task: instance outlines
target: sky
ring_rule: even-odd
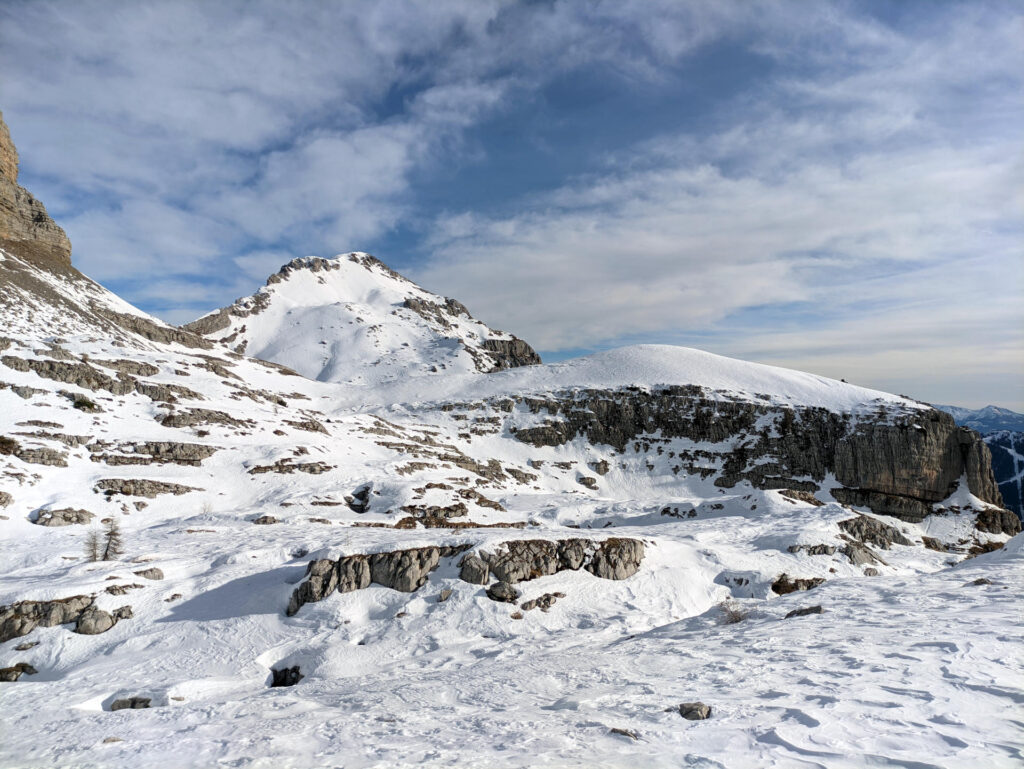
[[[1014,2],[784,2],[701,0],[347,2],[0,0],[0,106],[21,155],[21,179],[71,236],[75,265],[139,307],[180,324],[252,292],[293,256],[368,251],[431,291],[462,300],[480,320],[523,337],[551,361],[641,341],[667,343],[813,372],[938,403],[1024,408],[1024,5]]]

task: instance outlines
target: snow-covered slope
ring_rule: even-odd
[[[63,263],[0,250],[2,332],[0,336],[0,766],[613,766],[1016,766],[1024,751],[1013,706],[1022,700],[1017,600],[1022,588],[1020,522],[1001,507],[980,438],[924,404],[803,374],[660,345],[629,348],[570,362],[480,374],[489,339],[501,355],[521,348],[412,288],[369,257],[298,261],[254,299],[202,321],[206,334],[265,332],[266,355],[285,361],[287,318],[296,318],[295,365],[311,364],[320,382],[147,317]],[[308,331],[340,322],[358,301],[368,317],[330,338],[350,342],[352,354],[310,358]],[[114,522],[123,530],[123,552],[89,559],[87,540]],[[712,707],[708,721],[682,719],[678,704],[700,700]],[[823,614],[785,615],[819,605]]]
[[[186,328],[231,346],[236,351],[285,365],[314,380],[371,385],[430,374],[477,373],[541,362],[529,346],[509,334],[492,329],[474,319],[460,302],[428,293],[366,253],[349,253],[330,259],[309,257],[293,260],[271,277],[258,292],[189,324]]]

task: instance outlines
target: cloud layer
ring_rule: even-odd
[[[50,2],[42,0],[0,6],[0,102],[22,153],[24,180],[70,233],[77,265],[151,311],[180,322],[251,291],[265,275],[296,254],[373,250],[430,288],[463,299],[483,320],[508,328],[555,355],[633,341],[671,341],[819,372],[940,401],[1024,407],[1024,235],[1019,126],[1024,124],[1024,15],[1011,3],[943,3],[920,9],[871,3],[575,2],[160,3]]]

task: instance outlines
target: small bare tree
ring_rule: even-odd
[[[118,522],[115,517],[111,517],[105,525],[103,546],[101,560],[116,560],[119,556],[123,554],[123,536]]]
[[[85,551],[86,559],[91,562],[95,562],[100,560],[101,550],[100,538],[99,533],[93,529],[88,532],[85,544]]]

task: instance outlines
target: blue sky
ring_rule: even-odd
[[[282,263],[297,255],[367,250],[432,290],[461,299],[479,318],[528,339],[549,360],[632,342],[668,342],[815,372],[939,402],[1024,408],[1024,155],[1024,7],[1011,2],[529,2],[59,2],[0,3],[0,104],[22,156],[22,180],[70,233],[78,267],[142,308],[181,323],[251,292]]]

